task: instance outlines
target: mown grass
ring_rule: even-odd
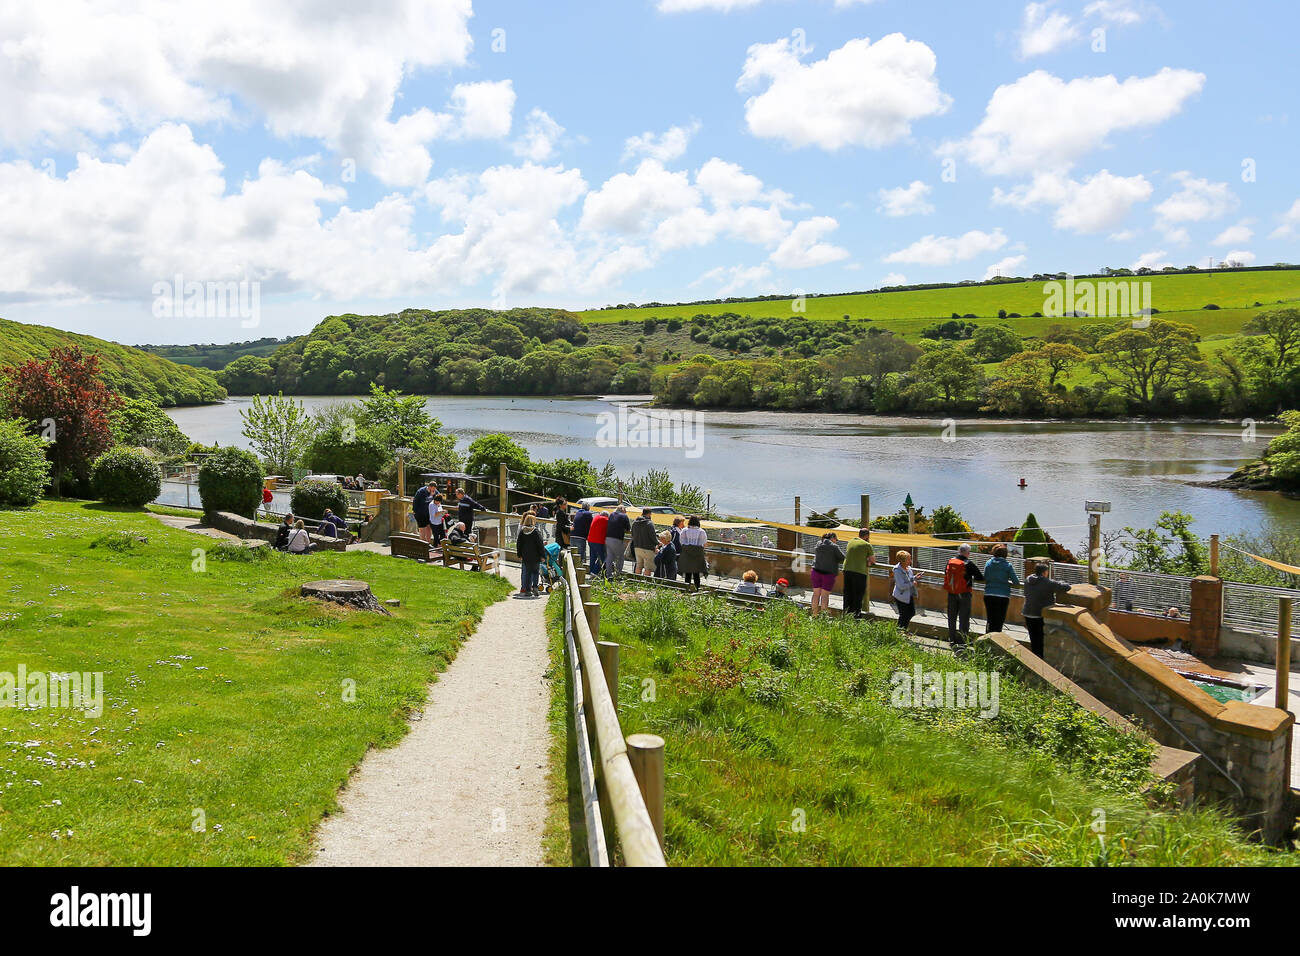
[[[608,586],[600,592],[602,638],[621,643],[619,701],[623,730],[655,732],[667,741],[667,855],[671,865],[1183,865],[1289,863],[1293,857],[1252,844],[1225,816],[1212,810],[1181,811],[1162,804],[1162,790],[1147,771],[1154,745],[1146,738],[1124,735],[1066,699],[1024,687],[1005,663],[983,652],[963,663],[918,649],[889,625],[810,619],[804,612],[778,605],[758,614],[707,598],[684,599],[676,593],[625,601]],[[986,721],[969,710],[909,709],[890,706],[890,674],[919,664],[927,671],[1000,669],[1000,714]]]
[[[841,320],[845,314],[854,319],[871,319],[901,333],[911,332],[911,324],[897,321],[926,319],[918,328],[937,318],[946,319],[954,312],[963,315],[971,312],[984,319],[996,318],[999,308],[1025,316],[1044,311],[1044,282],[1029,281],[953,288],[814,297],[805,299],[806,311],[793,312],[791,299],[706,305],[693,305],[584,311],[579,313],[586,323],[604,323],[630,320],[639,324],[647,317],[686,319],[697,314],[734,313],[759,317],[803,317],[822,320]],[[1212,303],[1224,310],[1252,309],[1257,301],[1263,306],[1300,298],[1300,269],[1275,271],[1200,273],[1140,277],[1138,281],[1151,281],[1151,305],[1164,313],[1193,313]],[[1009,320],[1028,327],[1038,319]],[[1213,311],[1209,311],[1207,322],[1214,324]],[[1235,331],[1235,328],[1217,328],[1213,331]]]
[[[94,718],[79,710],[0,708],[0,862],[11,865],[215,865],[284,864],[304,860],[315,825],[336,806],[336,791],[370,746],[392,746],[406,733],[406,717],[424,702],[428,681],[447,665],[487,605],[511,590],[505,580],[359,552],[293,556],[246,549],[164,526],[145,513],[65,500],[0,515],[0,671],[104,672],[104,713]],[[297,597],[302,581],[335,577],[364,579],[380,599],[401,599],[390,618]]]

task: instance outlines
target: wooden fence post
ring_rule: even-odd
[[[1276,660],[1276,673],[1275,706],[1279,709],[1289,712],[1289,679],[1292,612],[1292,599],[1280,598],[1278,613],[1278,640]]]
[[[618,709],[619,672],[619,644],[605,641],[597,641],[597,648],[601,666],[615,711]]]
[[[1220,543],[1218,534],[1212,534],[1210,540],[1210,576],[1219,577]]]
[[[591,632],[593,640],[599,641],[600,606],[598,602],[584,602],[583,606]]]
[[[665,771],[663,738],[652,734],[639,733],[626,737],[628,757],[661,848],[664,844],[664,785]]]

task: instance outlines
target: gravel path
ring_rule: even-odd
[[[317,832],[313,865],[360,866],[466,865],[471,866],[542,865],[541,837],[545,818],[549,696],[544,677],[548,664],[544,619],[545,599],[520,599],[512,596],[487,608],[481,623],[431,689],[422,717],[412,722],[409,734],[394,748],[370,751],[339,796],[341,811],[326,818]],[[505,568],[506,575],[518,587],[518,569]]]

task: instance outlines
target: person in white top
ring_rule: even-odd
[[[897,563],[891,568],[891,574],[893,586],[891,594],[898,610],[898,628],[905,630],[915,614],[915,604],[917,593],[917,578],[928,571],[911,569],[911,555],[909,551],[899,550],[895,555]]]
[[[293,530],[289,532],[286,548],[287,552],[299,554],[306,553],[310,547],[310,539],[303,520],[299,519],[295,523]]]

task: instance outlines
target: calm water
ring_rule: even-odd
[[[790,520],[796,493],[802,497],[804,511],[839,506],[841,515],[857,516],[859,494],[870,493],[873,515],[897,511],[908,493],[928,512],[942,503],[954,506],[979,530],[990,531],[1020,523],[1030,510],[1068,547],[1086,539],[1084,499],[1111,500],[1114,511],[1103,519],[1106,527],[1150,526],[1163,510],[1183,509],[1197,517],[1195,528],[1202,536],[1254,528],[1269,519],[1300,520],[1300,502],[1276,495],[1194,487],[1184,482],[1222,477],[1256,454],[1276,430],[1259,428],[1254,444],[1246,443],[1237,425],[959,421],[947,442],[942,418],[885,418],[850,415],[767,412],[702,412],[697,457],[680,448],[597,447],[602,414],[618,408],[611,400],[486,397],[435,397],[426,406],[465,445],[481,433],[509,433],[537,458],[584,457],[599,465],[610,459],[624,474],[656,466],[712,492],[715,506],[727,512]],[[178,425],[195,441],[246,446],[239,414],[249,400],[236,397],[223,404],[170,410]],[[309,411],[340,399],[304,398]]]

